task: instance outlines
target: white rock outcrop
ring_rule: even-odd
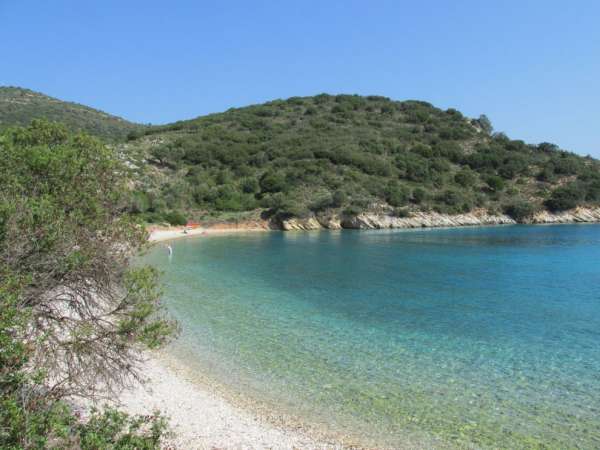
[[[307,218],[292,218],[285,220],[281,221],[281,226],[284,231],[303,230],[315,230],[323,228],[319,221],[314,217],[309,217]]]
[[[491,215],[486,212],[480,211],[475,211],[470,213],[455,215],[449,215],[432,212],[425,213],[421,212],[412,213],[409,217],[396,217],[388,215],[370,214],[366,213],[351,217],[345,218],[341,221],[342,228],[369,229],[398,228],[446,227],[485,225],[512,224],[516,223],[512,218],[506,215]]]
[[[525,222],[535,224],[552,223],[575,223],[596,222],[600,222],[600,208],[587,208],[580,207],[566,211],[553,213],[548,211],[542,211],[537,213],[530,219]]]
[[[406,217],[398,217],[386,214],[364,213],[354,216],[339,217],[334,215],[327,216],[287,219],[281,222],[281,228],[286,231],[299,230],[338,229],[344,228],[349,229],[375,229],[451,227],[514,224],[518,223],[512,218],[504,214],[491,214],[482,209],[463,214],[451,215],[432,212],[415,212]],[[587,208],[579,207],[572,210],[554,213],[549,211],[540,211],[523,222],[528,224],[559,223],[586,223],[600,222],[600,208]]]

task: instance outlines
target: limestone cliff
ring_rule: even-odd
[[[315,217],[310,217],[306,218],[292,218],[285,220],[281,221],[281,227],[284,231],[303,230],[312,230],[321,229],[322,225],[317,220]]]
[[[297,218],[286,219],[281,222],[281,229],[286,231],[299,230],[336,229],[377,229],[410,228],[450,227],[513,224],[518,223],[508,215],[500,214],[490,214],[484,210],[476,210],[465,214],[450,215],[433,212],[418,212],[412,213],[407,217],[397,217],[385,214],[365,213],[354,216],[336,216]],[[600,208],[578,208],[567,211],[554,213],[547,211],[539,212],[523,222],[532,224],[555,223],[567,223],[600,222]]]
[[[441,214],[433,212],[424,213],[420,212],[412,214],[408,217],[395,217],[387,215],[362,214],[352,217],[346,217],[342,219],[341,224],[343,228],[366,229],[401,228],[444,227],[484,225],[511,224],[517,223],[507,215],[491,215],[481,211],[475,211],[467,214],[451,215]]]
[[[544,211],[537,213],[530,219],[525,221],[527,223],[539,224],[548,223],[577,223],[596,222],[600,222],[600,208],[587,208],[579,207],[574,209],[566,211],[554,213]]]

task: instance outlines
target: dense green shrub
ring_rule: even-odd
[[[478,117],[480,118],[474,120],[479,127],[487,134],[491,134],[493,130],[493,126],[492,126],[491,122],[487,116],[482,114]]]
[[[360,214],[363,210],[364,209],[359,206],[355,205],[348,205],[342,212],[343,215],[348,216],[356,216]]]
[[[149,197],[147,193],[139,191],[134,191],[131,196],[131,202],[130,211],[134,213],[143,213],[149,210],[151,206],[151,202]]]
[[[503,212],[511,217],[518,222],[522,222],[526,219],[531,217],[536,211],[536,207],[531,203],[525,200],[515,200],[503,206]]]
[[[429,180],[430,176],[430,171],[429,164],[427,160],[421,157],[407,157],[402,161],[403,165],[399,165],[397,162],[398,169],[404,169],[404,178],[411,181],[419,182],[423,182]]]
[[[170,224],[174,226],[182,226],[186,224],[187,223],[187,219],[183,213],[179,211],[172,211],[168,212],[163,215],[163,219]]]
[[[332,197],[332,201],[331,206],[335,208],[339,208],[343,206],[347,201],[347,195],[342,191],[338,190],[336,191],[335,191]]]
[[[392,212],[392,216],[400,218],[405,218],[410,217],[410,212],[408,208],[394,208],[394,210]]]
[[[438,212],[450,214],[454,214],[467,212],[471,210],[473,206],[473,200],[465,192],[455,189],[447,189],[440,193],[437,197],[438,204],[435,206]]]
[[[413,200],[416,204],[421,204],[427,200],[428,196],[428,194],[426,190],[420,187],[416,187],[412,192]]]
[[[458,184],[464,187],[470,187],[475,183],[477,178],[475,174],[471,170],[467,169],[463,169],[455,174],[454,181]]]
[[[437,175],[441,175],[445,173],[450,172],[452,167],[450,163],[450,162],[445,159],[437,157],[432,160],[432,161],[430,165],[431,172],[433,172],[437,174]],[[469,170],[465,170],[466,173]]]
[[[600,179],[595,179],[590,182],[587,187],[586,198],[585,196],[586,201],[593,202],[597,203],[600,202]]]
[[[554,166],[551,164],[547,164],[539,171],[536,177],[537,181],[549,182],[553,182],[556,180],[556,176],[554,170]]]
[[[554,169],[554,173],[560,175],[574,175],[581,171],[583,164],[581,158],[575,155],[564,152],[561,152],[557,155],[553,155],[550,163]]]
[[[465,198],[463,194],[459,191],[454,189],[448,189],[443,192],[438,198],[447,205],[452,206],[458,206],[464,202]]]
[[[504,181],[501,177],[494,175],[490,175],[485,178],[485,182],[486,182],[490,189],[497,192],[503,190],[505,186],[505,182]]]
[[[323,211],[333,206],[333,197],[329,194],[325,194],[327,195],[322,195],[318,197],[309,205],[309,209],[316,212]]]
[[[506,161],[499,167],[498,171],[499,175],[506,179],[512,179],[519,175],[524,173],[527,169],[527,163],[524,158],[516,157],[512,157]]]
[[[286,187],[286,182],[285,177],[281,172],[268,172],[263,175],[260,180],[260,187],[262,192],[271,193],[279,192],[284,191]]]
[[[550,198],[545,201],[546,207],[552,211],[560,211],[574,208],[579,205],[581,201],[585,199],[586,191],[584,186],[579,183],[569,183],[571,184],[556,188],[551,194]]]
[[[396,183],[390,183],[387,188],[385,193],[385,197],[388,204],[395,207],[404,206],[409,202],[411,195],[411,191],[407,187],[400,185]]]
[[[255,193],[259,191],[260,187],[259,183],[256,179],[251,177],[246,177],[248,178],[244,178],[240,181],[240,185],[244,193]]]

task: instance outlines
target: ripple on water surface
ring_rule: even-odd
[[[573,225],[565,226],[525,226],[409,231],[266,233],[188,239],[174,242],[170,261],[159,247],[145,258],[162,269],[168,307],[185,329],[177,347],[194,357],[199,366],[234,390],[250,393],[284,411],[377,446],[399,446],[407,442],[433,442],[437,445],[514,448],[545,446],[552,448],[600,448],[600,225]]]

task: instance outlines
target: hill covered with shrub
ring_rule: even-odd
[[[0,130],[13,126],[27,126],[35,119],[44,119],[49,121],[62,123],[74,131],[83,131],[110,141],[116,141],[124,139],[130,133],[143,127],[123,119],[89,107],[75,103],[62,101],[30,90],[16,87],[0,87]]]
[[[600,206],[600,162],[590,157],[582,157],[562,150],[550,143],[532,145],[494,132],[487,117],[468,118],[455,109],[442,110],[421,101],[393,101],[384,97],[323,94],[311,97],[293,97],[146,129],[130,135],[122,151],[129,155],[138,172],[138,182],[132,195],[131,210],[151,221],[183,222],[184,218],[240,217],[260,210],[264,216],[278,219],[325,214],[353,215],[368,211],[405,216],[414,211],[433,211],[452,214],[484,209],[492,213],[505,212],[520,221],[540,209],[559,211],[581,205]]]

